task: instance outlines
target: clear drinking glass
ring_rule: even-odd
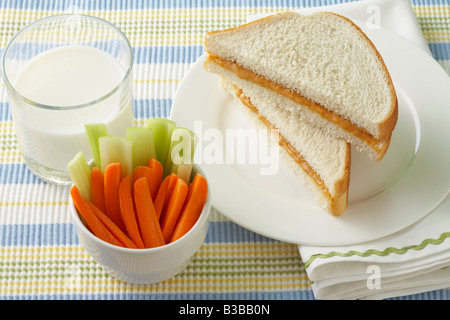
[[[100,18],[78,14],[66,14],[47,17],[30,24],[16,34],[10,41],[4,51],[1,65],[2,75],[10,97],[10,105],[16,134],[25,162],[34,174],[45,181],[57,184],[71,184],[70,178],[67,172],[67,164],[79,150],[83,151],[87,159],[92,158],[84,126],[88,123],[105,123],[109,135],[126,136],[126,128],[134,125],[132,77],[133,51],[128,39],[116,26]]]

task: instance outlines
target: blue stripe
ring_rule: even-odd
[[[46,183],[35,176],[24,163],[10,163],[8,164],[0,164],[0,184],[37,184]]]
[[[79,243],[73,224],[34,224],[32,225],[20,224],[18,225],[0,225],[0,245],[5,246],[37,246],[60,245],[73,245]]]
[[[140,47],[133,47],[134,63],[142,64],[147,63],[193,63],[205,52],[203,45],[191,46],[162,46]],[[16,59],[30,59],[37,51],[25,50],[26,47],[31,47],[30,43],[23,43],[15,47],[20,54]],[[55,47],[55,45],[48,45],[45,48],[41,47],[39,52]],[[3,55],[4,48],[1,48],[0,55]]]
[[[303,290],[259,292],[242,292],[238,291],[234,292],[212,293],[205,292],[191,293],[128,293],[84,294],[70,294],[61,295],[48,293],[44,292],[39,295],[0,296],[0,299],[7,300],[70,300],[238,300],[242,301],[247,300],[314,300],[315,298],[311,289],[307,290]],[[276,313],[283,314],[275,310],[272,305],[269,309],[272,315]],[[176,307],[174,315],[178,315],[179,309],[180,308]],[[150,303],[149,308],[154,307]],[[182,302],[185,306],[187,302]],[[174,304],[169,306],[173,308]],[[264,302],[259,303],[264,305]],[[220,303],[217,307],[220,308]],[[190,318],[188,315],[186,319]]]
[[[186,63],[188,64],[196,62],[199,57],[205,52],[203,44],[198,46],[166,46],[144,47],[137,47],[133,48],[134,62],[136,64],[163,63]],[[435,58],[435,59],[444,60],[450,60],[450,42],[433,42],[428,44]],[[3,50],[0,50],[0,55],[1,55]]]
[[[74,6],[82,10],[112,10],[117,11],[121,10],[160,9],[210,8],[214,7],[219,8],[263,7],[272,8],[284,7],[287,8],[310,7],[339,4],[342,3],[354,2],[356,0],[321,0],[317,1],[309,0],[276,0],[272,1],[262,0],[199,0],[195,1],[163,0],[155,0],[151,1],[139,0],[117,0],[107,1],[99,0],[89,1],[77,0],[79,1],[67,0],[37,1],[33,0],[25,0],[23,1],[4,1],[0,4],[0,8],[11,9],[23,9],[41,11],[49,10],[60,11],[64,11]],[[423,6],[429,6],[450,5],[450,0],[411,0],[412,5]]]
[[[11,111],[10,113],[9,103],[7,102],[0,102],[0,121],[10,121],[12,120]]]
[[[436,60],[450,60],[450,42],[434,42],[428,44],[433,56]]]
[[[137,47],[133,48],[134,60],[134,64],[164,63],[185,63],[190,64],[196,62],[199,57],[205,52],[203,45],[197,46],[167,46],[145,47]],[[450,60],[450,42],[433,42],[428,44],[436,60]],[[3,50],[0,50],[0,55],[1,55]]]
[[[450,4],[450,0],[411,0],[411,4],[416,6],[443,6],[448,5]]]
[[[30,294],[32,295],[0,296],[0,300],[79,300],[314,300],[315,298],[311,289],[307,290],[259,292],[235,292],[213,293],[204,292],[192,293],[128,293],[84,294],[67,294],[61,295],[57,294],[45,293],[38,295]],[[450,300],[450,289],[442,289],[433,291],[386,299],[387,300]],[[271,309],[273,313],[276,310]]]
[[[172,104],[172,99],[153,99],[147,100],[142,99],[134,101],[134,115],[136,119],[144,119],[160,117],[167,118],[170,116],[170,112]]]
[[[437,290],[426,292],[400,297],[395,297],[387,299],[388,300],[450,300],[450,289],[440,289],[442,290]]]
[[[72,223],[57,223],[53,224],[14,224],[0,225],[0,246],[26,246],[67,245],[77,245],[79,243],[75,227]],[[248,230],[230,221],[224,221],[220,222],[210,222],[209,229],[205,239],[205,243],[250,242],[276,242],[274,240]]]
[[[203,45],[197,46],[163,46],[141,47],[134,47],[134,62],[137,63],[192,63],[196,61],[205,51]]]
[[[151,1],[141,0],[129,0],[125,1],[121,0],[104,1],[100,0],[90,1],[77,0],[79,1],[65,0],[42,1],[28,0],[22,1],[7,1],[1,4],[1,8],[10,8],[19,9],[38,10],[42,11],[51,9],[57,11],[63,11],[73,6],[83,10],[119,10],[160,9],[174,9],[197,8],[207,8],[216,7],[220,8],[261,7],[308,7],[322,5],[327,5],[350,2],[354,0],[324,0],[320,1],[302,0],[297,1],[283,0],[272,1],[262,0],[231,0],[227,1],[221,0],[204,0],[190,1],[186,0],[182,1],[176,0],[155,0]]]
[[[133,110],[135,117],[140,119],[144,118],[165,117],[169,117],[172,103],[172,99],[138,99],[134,101],[134,106]],[[0,121],[12,121],[12,118],[9,106],[9,102],[0,102]]]

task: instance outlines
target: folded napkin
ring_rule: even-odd
[[[377,299],[408,295],[433,290],[441,289],[450,287],[450,235],[450,198],[448,197],[427,217],[408,229],[385,238],[360,244],[354,245],[331,247],[319,247],[299,245],[299,251],[305,266],[315,297],[319,299]]]
[[[403,231],[382,239],[354,245],[330,247],[321,247],[298,245],[299,251],[310,279],[313,292],[317,299],[380,299],[413,294],[450,287],[450,227],[450,197],[448,196],[435,210],[417,224]],[[328,6],[301,9],[297,11],[306,14],[316,11],[331,11],[353,19],[364,21],[398,34],[413,42],[425,51],[430,52],[409,0],[364,0]],[[253,20],[258,17],[254,16],[248,19]]]

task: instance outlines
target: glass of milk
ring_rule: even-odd
[[[131,46],[125,35],[111,23],[96,17],[78,14],[54,15],[37,21],[18,32],[11,40],[4,51],[1,64],[2,75],[10,97],[10,105],[15,131],[25,162],[33,173],[44,181],[62,185],[71,183],[66,166],[78,151],[83,151],[87,160],[92,159],[84,125],[88,123],[105,123],[109,135],[126,137],[126,128],[134,126],[132,76],[133,55]]]

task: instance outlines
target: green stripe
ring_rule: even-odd
[[[274,258],[260,259],[256,258],[240,259],[216,259],[212,258],[208,259],[202,259],[198,260],[194,258],[188,266],[188,268],[226,269],[239,268],[251,268],[261,269],[265,268],[278,269],[292,268],[293,267],[302,269],[301,259],[296,259],[290,258],[284,259]],[[82,260],[84,261],[69,261],[54,260],[45,262],[18,261],[4,262],[0,264],[0,279],[2,273],[8,272],[12,268],[14,272],[20,272],[28,270],[51,270],[58,271],[67,269],[77,265],[83,265],[78,268],[81,269],[92,269],[92,266],[87,266],[84,264],[89,263],[95,268],[99,265],[94,261]]]
[[[292,275],[306,274],[300,258],[275,259],[267,258],[245,258],[243,259],[194,259],[179,276],[214,277],[251,276]],[[69,278],[74,275],[67,271],[76,270],[80,272],[77,276],[82,277],[108,277],[102,266],[94,261],[76,261],[50,260],[52,261],[40,262],[14,261],[1,263],[0,272],[0,280],[7,281],[16,280],[59,278]]]
[[[238,277],[255,277],[255,281],[257,277],[284,276],[289,276],[301,275],[306,276],[305,272],[297,269],[287,270],[262,271],[256,270],[232,272],[224,271],[205,271],[191,270],[188,268],[179,273],[176,277],[199,277],[203,278],[208,277],[212,277],[221,278],[225,277],[229,278]],[[62,280],[76,276],[78,278],[93,278],[97,279],[104,278],[108,278],[112,277],[102,268],[98,268],[81,271],[80,273],[74,274],[68,273],[66,268],[62,268],[61,273],[53,274],[55,273],[43,273],[37,274],[33,273],[25,274],[26,270],[24,270],[19,274],[8,275],[4,274],[0,276],[1,281],[37,280],[42,279],[58,279]]]
[[[311,256],[305,263],[305,267],[308,268],[315,259],[322,258],[320,259],[330,258],[335,256],[346,257],[355,256],[366,257],[374,255],[383,256],[387,256],[393,253],[398,254],[403,254],[411,250],[421,250],[430,244],[435,245],[441,244],[444,240],[450,237],[450,232],[444,232],[439,238],[435,239],[428,238],[424,240],[421,244],[417,245],[411,245],[400,248],[389,247],[382,251],[373,249],[370,249],[364,252],[354,251],[350,251],[343,253],[334,251],[326,254],[316,254]]]
[[[109,278],[110,276],[104,269],[99,267],[100,268],[94,268],[82,270],[78,273],[74,274],[67,272],[67,268],[61,268],[60,273],[41,273],[37,274],[33,273],[23,273],[28,270],[21,270],[21,274],[4,274],[0,276],[1,281],[37,280],[42,279],[64,279],[76,276],[80,278]],[[269,271],[259,270],[239,271],[235,272],[225,271],[204,271],[192,270],[187,268],[177,275],[180,277],[215,277],[219,278],[226,277],[232,278],[233,277],[264,277],[288,275],[292,276],[297,275],[301,275],[306,276],[305,272],[299,269],[285,270],[277,270]],[[46,268],[44,271],[48,271]]]

